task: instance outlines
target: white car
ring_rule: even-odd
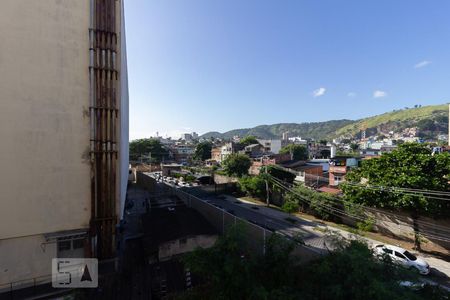
[[[383,244],[374,246],[375,254],[380,255],[387,254],[391,258],[393,262],[397,263],[407,268],[414,268],[418,270],[420,274],[425,275],[429,274],[430,270],[429,264],[424,260],[415,256],[411,253],[404,249],[399,247],[388,245],[381,245]]]

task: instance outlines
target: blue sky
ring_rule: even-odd
[[[176,136],[183,132],[227,131],[232,129],[284,122],[307,122],[346,118],[355,119],[417,104],[426,105],[450,102],[450,0],[421,1],[405,0],[286,0],[280,1],[250,0],[129,0],[125,2],[130,100],[130,139],[146,137],[156,134]]]

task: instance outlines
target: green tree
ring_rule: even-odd
[[[251,145],[254,144],[259,144],[259,143],[256,138],[255,136],[247,136],[243,138],[242,138],[239,143],[245,146]]]
[[[396,265],[386,256],[379,259],[365,243],[357,240],[347,241],[338,236],[328,236],[327,240],[331,241],[335,248],[327,255],[321,256],[308,263],[298,264],[298,259],[293,255],[293,251],[299,244],[273,233],[267,240],[264,256],[256,251],[250,245],[254,235],[250,235],[245,225],[239,224],[230,229],[225,235],[220,237],[212,247],[207,249],[197,249],[185,255],[183,261],[193,274],[201,277],[201,284],[184,293],[179,299],[277,299],[281,300],[302,299],[306,300],[321,299],[352,300],[382,300],[386,299],[403,300],[436,299],[448,299],[448,293],[438,288],[426,288],[420,292],[399,286],[399,281],[406,280],[414,282],[418,281],[418,276]]]
[[[324,193],[317,192],[306,187],[302,185],[297,185],[291,190],[293,191],[287,193],[284,198],[286,202],[293,202],[298,203],[302,211],[308,211],[321,219],[339,221],[337,217],[330,214],[330,209],[337,208],[338,203],[334,200],[332,195]]]
[[[307,160],[308,158],[308,151],[306,147],[307,146],[302,145],[290,144],[285,146],[280,150],[281,155],[282,154],[287,154],[287,153],[291,154],[293,159],[296,160]]]
[[[359,149],[359,145],[355,143],[351,143],[350,145],[350,149],[351,147],[352,151],[357,151],[355,150]]]
[[[346,200],[370,206],[405,210],[410,212],[412,218],[415,235],[415,247],[420,251],[420,229],[418,220],[421,215],[439,216],[448,216],[449,210],[449,201],[442,201],[438,199],[431,199],[418,192],[405,193],[394,188],[402,188],[424,190],[448,191],[449,187],[448,181],[450,172],[450,155],[446,153],[432,155],[431,150],[427,145],[415,143],[405,143],[390,153],[385,153],[381,157],[363,161],[361,167],[353,170],[346,175],[347,182],[341,186]],[[388,189],[370,188],[371,185],[392,188]]]
[[[283,205],[282,206],[282,210],[290,214],[296,212],[298,212],[299,208],[299,204],[297,202],[291,201],[285,201]]]
[[[151,162],[160,162],[168,156],[168,152],[162,145],[159,140],[153,139],[137,139],[139,140],[134,140],[130,142],[129,147],[129,154],[130,160],[140,160],[143,156],[147,156],[151,157]]]
[[[248,195],[262,199],[266,196],[266,183],[263,177],[264,176],[245,176],[241,178],[240,178],[238,182],[238,187],[239,185],[240,190]]]
[[[193,291],[195,296],[187,299],[234,299],[295,299],[296,292],[292,291],[290,298],[276,298],[272,295],[284,295],[288,293],[286,287],[294,285],[293,278],[288,276],[287,270],[291,270],[293,265],[293,259],[290,255],[295,244],[275,234],[269,237],[266,246],[266,255],[263,256],[250,247],[248,230],[244,224],[239,224],[230,228],[228,232],[217,240],[214,246],[208,249],[198,249],[186,255],[183,260],[193,273],[202,277],[207,282]]]
[[[205,142],[201,142],[197,144],[195,150],[194,155],[194,159],[204,161],[211,158],[211,153],[212,145],[210,142],[206,141]]]
[[[225,172],[225,173],[230,176],[234,176],[241,177],[248,174],[248,171],[252,163],[249,157],[243,154],[231,154],[226,157],[222,164]]]

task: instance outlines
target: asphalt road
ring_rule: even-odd
[[[355,235],[339,229],[327,227],[317,223],[298,218],[276,210],[264,206],[243,201],[230,196],[220,195],[204,195],[194,194],[199,198],[208,203],[226,211],[234,215],[272,231],[276,231],[292,237],[296,236],[300,236],[308,247],[313,248],[319,252],[324,253],[333,248],[332,243],[329,239],[323,232],[326,228],[340,234],[346,238],[354,238]],[[422,278],[429,283],[440,284],[450,291],[450,274],[447,273],[450,263],[436,258],[426,258],[431,267],[431,271],[429,275]],[[177,185],[166,182],[162,184],[167,184],[174,188],[180,188],[189,193],[190,187],[181,187]],[[381,242],[362,237],[370,245],[380,244]],[[294,224],[286,220],[287,216],[296,220]]]

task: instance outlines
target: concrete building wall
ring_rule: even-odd
[[[90,214],[89,112],[88,50],[89,0],[41,0],[37,1],[21,0],[2,0],[0,12],[0,68],[2,75],[0,82],[0,157],[2,170],[0,184],[1,195],[0,208],[0,219],[5,226],[0,226],[0,239],[32,235],[56,231],[88,227]]]
[[[10,288],[9,283],[16,282],[16,286],[22,286],[33,283],[31,279],[36,278],[40,281],[47,281],[51,280],[51,259],[57,256],[57,247],[55,242],[51,243],[46,243],[43,235],[30,236],[10,239],[0,240],[0,247],[1,251],[0,260],[0,293],[5,289]],[[28,263],[33,260],[33,264]],[[16,259],[21,257],[24,259]]]
[[[273,153],[274,154],[278,154],[281,149],[281,140],[268,140],[258,139],[258,142],[262,145],[263,145],[266,151],[269,151]]]
[[[51,258],[58,256],[56,239],[48,243],[43,234],[79,229],[88,229],[91,216],[91,190],[90,135],[89,28],[91,0],[2,0],[0,4],[0,69],[2,73],[0,85],[0,166],[2,170],[0,177],[0,285],[11,282],[31,279],[51,273]],[[125,43],[125,34],[119,34],[120,56],[120,104],[119,155],[117,179],[120,184],[117,200],[121,204],[116,206],[118,215],[122,215],[128,176],[128,91]],[[123,8],[123,1],[117,1],[117,12]],[[124,22],[119,28],[124,33]]]
[[[198,248],[209,248],[213,246],[216,241],[218,237],[217,235],[199,235],[195,236],[190,236],[183,239],[179,239],[170,241],[164,243],[159,246],[159,251],[158,256],[160,261],[162,261],[170,259],[174,256],[179,255],[185,253],[191,252]]]
[[[120,147],[119,151],[120,169],[120,193],[119,197],[120,205],[116,206],[121,210],[116,214],[122,219],[123,217],[128,180],[129,162],[129,101],[128,84],[127,63],[126,38],[124,8],[124,1],[121,1],[121,28],[119,36],[120,36],[120,89],[121,96],[120,107],[120,122],[121,126],[120,135]]]

